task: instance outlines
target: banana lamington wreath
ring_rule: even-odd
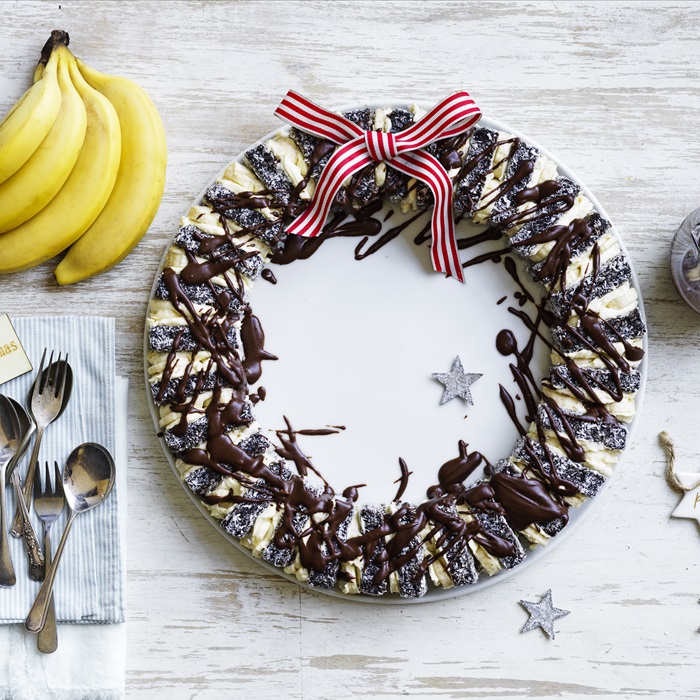
[[[602,218],[576,182],[558,173],[556,164],[517,136],[478,126],[459,136],[436,142],[427,148],[444,166],[453,182],[455,216],[487,226],[478,236],[458,241],[462,251],[478,240],[504,238],[503,264],[516,272],[510,252],[527,259],[529,272],[544,290],[534,320],[520,312],[533,337],[549,345],[552,366],[544,380],[532,375],[531,346],[519,348],[510,330],[498,334],[497,350],[512,360],[513,375],[527,407],[527,425],[519,424],[511,395],[502,387],[500,396],[522,435],[508,457],[492,465],[461,442],[456,457],[440,467],[423,503],[404,503],[401,489],[387,504],[361,504],[355,486],[337,494],[318,474],[299,447],[291,425],[269,440],[255,422],[254,407],[266,394],[254,388],[262,374],[262,361],[276,359],[264,349],[264,333],[251,307],[251,288],[260,275],[272,276],[264,264],[308,258],[326,240],[338,235],[378,234],[382,226],[371,216],[387,202],[405,212],[431,207],[430,189],[385,163],[371,164],[348,179],[333,202],[332,214],[320,238],[304,239],[284,233],[286,225],[309,205],[317,180],[337,146],[293,127],[249,149],[241,161],[232,163],[184,218],[169,250],[150,305],[147,330],[150,392],[159,412],[162,434],[184,481],[226,531],[257,556],[316,588],[336,588],[348,594],[422,596],[430,587],[466,586],[523,562],[528,546],[544,545],[568,524],[568,511],[600,492],[625,444],[641,380],[644,326],[628,262],[608,221]],[[344,115],[364,130],[398,132],[410,126],[424,114],[415,106],[408,109],[357,109]],[[484,469],[484,478],[468,486],[464,483],[476,469]]]

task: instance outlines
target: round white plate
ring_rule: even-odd
[[[465,286],[432,271],[427,243],[417,247],[412,240],[430,219],[426,213],[388,245],[360,262],[353,259],[358,238],[337,238],[326,241],[312,257],[286,266],[270,265],[279,283],[257,280],[250,302],[266,333],[265,347],[280,360],[264,362],[261,383],[267,390],[267,398],[255,407],[257,421],[264,433],[274,439],[274,430],[283,428],[286,415],[296,430],[342,425],[347,429],[330,436],[299,436],[300,446],[337,492],[352,484],[368,484],[360,490],[360,502],[390,502],[396,491],[395,481],[399,476],[398,458],[403,457],[412,473],[404,499],[414,503],[424,500],[426,489],[436,482],[440,465],[458,454],[458,440],[463,440],[493,463],[509,455],[519,435],[499,399],[499,383],[516,395],[508,359],[495,349],[496,334],[505,327],[513,331],[522,347],[529,335],[522,322],[508,311],[509,306],[519,307],[513,293],[519,290],[502,265],[488,261],[465,269]],[[601,494],[570,512],[570,524],[546,546],[529,551],[522,564],[492,577],[483,574],[476,584],[444,590],[431,587],[423,598],[348,596],[336,590],[312,589],[325,594],[366,603],[401,604],[435,601],[466,594],[497,583],[535,561],[561,542],[586,516]],[[458,354],[467,372],[484,374],[472,387],[473,407],[458,398],[440,407],[442,387],[430,374],[448,371]],[[577,182],[602,217],[609,218],[594,196],[569,169],[540,146],[502,123],[483,117],[479,125],[518,136],[557,163],[559,173]],[[197,507],[225,538],[251,558],[250,552],[224,531],[188,487],[183,485]],[[532,365],[535,377],[545,377],[550,353],[538,342]],[[461,251],[462,261],[505,246],[503,239]],[[521,281],[539,298],[543,289],[532,282],[521,259],[513,254]],[[636,399],[638,417],[645,389],[647,359],[645,335],[641,387]],[[411,217],[396,212],[383,224],[382,233]],[[456,228],[459,237],[484,229],[463,220]],[[256,557],[257,562],[281,576],[298,583],[296,578]],[[632,283],[639,295],[640,313],[645,317],[639,282],[633,269]],[[148,399],[157,432],[159,412],[148,390]],[[161,438],[162,447],[179,481],[174,458]],[[373,216],[381,221],[390,209],[389,205]],[[520,415],[524,416],[524,402],[519,401]],[[373,110],[391,103],[369,105]],[[146,331],[143,351],[149,350]],[[261,142],[277,134],[279,130],[265,136]],[[162,270],[165,253],[155,280]]]

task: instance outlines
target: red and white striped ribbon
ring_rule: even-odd
[[[464,133],[480,119],[482,113],[466,91],[457,92],[441,101],[408,129],[397,133],[365,131],[346,118],[322,108],[295,92],[290,90],[275,111],[277,116],[298,128],[339,145],[327,163],[317,184],[315,194],[309,207],[287,227],[287,232],[308,237],[318,236],[321,232],[333,202],[344,181],[359,170],[373,163],[385,161],[398,170],[427,184],[433,195],[431,259],[435,270],[464,281],[456,243],[452,210],[452,183],[444,167],[435,157],[423,150],[430,143]]]

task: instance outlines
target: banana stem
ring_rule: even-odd
[[[62,45],[67,47],[69,44],[69,34],[63,30],[53,30],[49,38],[42,49],[41,53],[41,57],[38,65],[46,66],[47,63],[53,51],[57,48]]]

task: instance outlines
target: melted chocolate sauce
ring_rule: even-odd
[[[309,182],[310,175],[296,185],[285,208],[278,205],[275,191],[243,192],[209,202],[219,216],[225,236],[199,237],[200,261],[188,252],[188,263],[179,274],[168,268],[163,277],[169,300],[185,319],[196,349],[209,354],[207,365],[195,373],[192,360],[176,383],[170,410],[181,415],[171,433],[184,436],[193,420],[206,417],[206,448],[189,448],[180,455],[187,464],[204,466],[241,482],[243,495],[205,496],[207,503],[274,502],[283,512],[272,542],[280,549],[297,547],[302,567],[322,573],[333,561],[349,562],[361,556],[379,566],[373,583],[380,584],[417,554],[426,538],[432,539],[437,551],[423,559],[417,575],[424,574],[435,559],[450,554],[452,560],[473,540],[496,558],[515,554],[514,542],[484,529],[477,518],[461,516],[475,511],[502,515],[517,532],[531,525],[568,517],[564,497],[577,494],[576,486],[560,477],[536,416],[538,403],[543,406],[563,450],[574,462],[586,459],[566,413],[541,392],[530,367],[537,338],[554,348],[540,326],[564,328],[574,341],[598,353],[613,378],[612,388],[600,384],[589,371],[564,358],[574,382],[564,378],[565,386],[587,409],[577,420],[613,420],[596,394],[605,390],[617,401],[622,398],[620,374],[644,354],[590,309],[582,285],[572,299],[568,313],[578,315],[579,326],[569,326],[546,311],[547,298],[557,284],[563,293],[571,255],[594,236],[586,219],[549,227],[518,241],[518,245],[553,244],[535,275],[550,285],[544,300],[536,301],[520,280],[508,248],[480,255],[464,263],[464,268],[490,260],[501,262],[519,289],[515,294],[519,307],[532,304],[537,310],[535,321],[520,308],[507,307],[530,330],[530,338],[521,350],[511,330],[501,330],[495,344],[501,355],[514,358],[509,367],[526,407],[526,421],[533,423],[537,440],[520,424],[512,395],[500,385],[501,400],[523,439],[530,463],[523,472],[495,471],[479,452],[469,452],[467,444],[460,440],[458,456],[444,463],[438,471],[438,483],[428,489],[427,500],[415,507],[402,502],[410,474],[404,459],[399,460],[401,475],[393,507],[378,528],[344,541],[339,534],[356,503],[361,485],[348,486],[339,498],[297,444],[297,435],[314,436],[336,434],[343,426],[295,431],[285,416],[286,429],[278,430],[276,453],[296,467],[293,475],[265,463],[263,456],[252,457],[232,441],[228,431],[251,421],[246,403],[264,400],[267,393],[262,385],[254,394],[248,388],[262,377],[262,361],[278,359],[264,349],[264,334],[260,323],[245,302],[244,287],[237,265],[255,252],[244,252],[238,239],[262,233],[280,222],[270,219],[232,234],[224,213],[235,208],[282,210],[283,226],[309,205],[299,197]],[[359,210],[352,204],[374,169],[373,165],[355,174],[333,203],[334,215],[319,237],[311,239],[288,235],[272,256],[272,262],[282,265],[311,257],[327,239],[338,237],[361,237],[354,256],[359,261],[381,249],[426,212],[422,211],[369,243],[381,230],[381,223],[371,216],[382,208],[382,197],[406,190],[408,178],[392,169],[385,188]],[[496,227],[458,241],[460,251],[501,236],[504,229],[572,208],[575,199],[569,194],[557,195],[559,184],[551,180],[516,192],[512,208]],[[448,170],[459,168],[458,179],[463,179],[502,145],[510,142],[512,155],[521,143],[515,138],[490,144],[462,164],[460,151],[469,138],[468,134],[435,144],[433,152]],[[535,163],[524,160],[478,209],[485,209],[531,175]],[[173,384],[178,352],[184,337],[184,329],[176,335],[166,361],[156,399],[162,401]],[[207,285],[215,297],[213,310],[200,315],[182,285]],[[336,145],[320,139],[312,154],[307,172],[311,174]],[[467,488],[464,482],[482,465],[489,479]],[[206,409],[196,407],[211,377],[217,375]],[[431,240],[429,223],[415,237],[416,246]],[[240,353],[231,335],[237,321],[244,352]],[[305,478],[312,472],[322,479],[323,487],[310,487]],[[593,276],[599,274],[599,253],[594,245]],[[273,271],[263,270],[262,278],[276,285]],[[240,302],[243,312],[228,311],[234,298]],[[225,290],[212,283],[213,277],[226,279]],[[418,197],[428,197],[425,186],[417,183]],[[492,165],[489,173],[501,166],[511,155]],[[479,202],[470,202],[472,212]]]

